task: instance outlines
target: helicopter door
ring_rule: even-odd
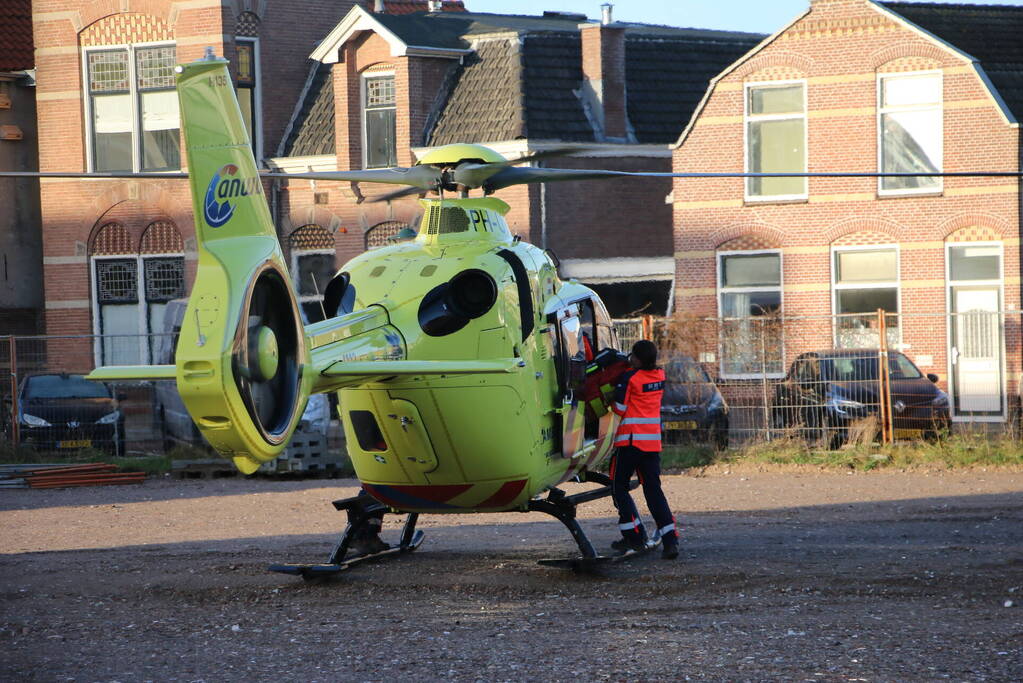
[[[558,363],[561,394],[561,414],[562,456],[568,458],[574,457],[582,451],[584,445],[585,429],[585,406],[579,399],[584,386],[586,361],[582,340],[582,327],[580,319],[573,309],[563,312],[559,327]]]

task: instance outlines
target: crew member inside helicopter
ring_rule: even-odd
[[[648,508],[657,526],[656,536],[662,541],[662,558],[675,559],[678,555],[678,536],[675,522],[660,483],[660,461],[661,441],[660,416],[665,377],[664,371],[657,366],[657,347],[652,341],[640,340],[634,344],[629,359],[632,369],[623,374],[617,384],[613,410],[623,418],[616,434],[614,444],[618,448],[611,460],[612,496],[619,515],[619,528],[623,538],[612,543],[614,551],[643,550],[646,546],[648,535],[627,487],[634,471],[638,474]]]

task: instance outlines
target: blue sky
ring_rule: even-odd
[[[691,27],[769,33],[779,29],[807,8],[808,0],[619,0],[614,3],[614,16],[617,20]],[[540,15],[546,10],[557,10],[583,13],[593,20],[600,17],[601,0],[464,0],[470,11]],[[953,4],[982,4],[1023,5],[1023,0],[956,0]]]

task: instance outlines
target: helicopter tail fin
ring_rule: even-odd
[[[176,351],[176,384],[185,406],[208,442],[248,474],[283,451],[300,418],[311,388],[308,343],[295,296],[225,60],[209,53],[204,59],[177,67],[177,82],[195,222],[198,257],[197,273],[182,324]]]

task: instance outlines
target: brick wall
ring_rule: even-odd
[[[786,316],[832,314],[831,248],[848,244],[899,244],[901,307],[903,313],[942,313],[949,305],[945,274],[945,243],[965,239],[1000,241],[1004,246],[1004,309],[1020,308],[1019,197],[1016,180],[989,178],[945,178],[942,192],[924,196],[879,196],[876,178],[810,178],[807,200],[795,202],[744,201],[743,179],[678,179],[674,185],[674,236],[677,261],[677,310],[717,316],[715,253],[722,249],[780,247],[783,255],[783,305]],[[808,171],[877,171],[877,74],[937,69],[943,74],[943,170],[1019,170],[1019,130],[1009,125],[967,60],[886,15],[864,0],[815,0],[809,13],[767,46],[719,80],[693,127],[674,151],[675,171],[743,171],[743,87],[752,82],[802,79],[806,82]],[[902,335],[910,356],[933,356],[933,369],[946,379],[948,329],[906,318]],[[1006,371],[1011,380],[1019,370],[1019,347],[1013,331],[1008,330]],[[807,349],[786,347],[787,357]]]
[[[236,54],[234,41],[239,15],[245,11],[259,41],[264,153],[273,153],[291,116],[308,71],[308,56],[319,39],[355,4],[349,0],[309,0],[298,4],[282,0],[194,3],[182,3],[165,0],[42,0],[32,3],[36,52],[40,171],[84,171],[87,166],[86,154],[85,97],[82,90],[82,47],[166,40],[175,42],[177,62],[189,62],[201,57],[207,45],[231,60]],[[52,334],[85,334],[93,331],[90,297],[89,251],[92,237],[101,226],[115,218],[127,225],[132,239],[139,240],[145,227],[156,220],[170,220],[180,233],[186,252],[186,272],[189,283],[194,276],[194,227],[187,181],[121,181],[86,179],[60,179],[41,182],[46,332]]]

